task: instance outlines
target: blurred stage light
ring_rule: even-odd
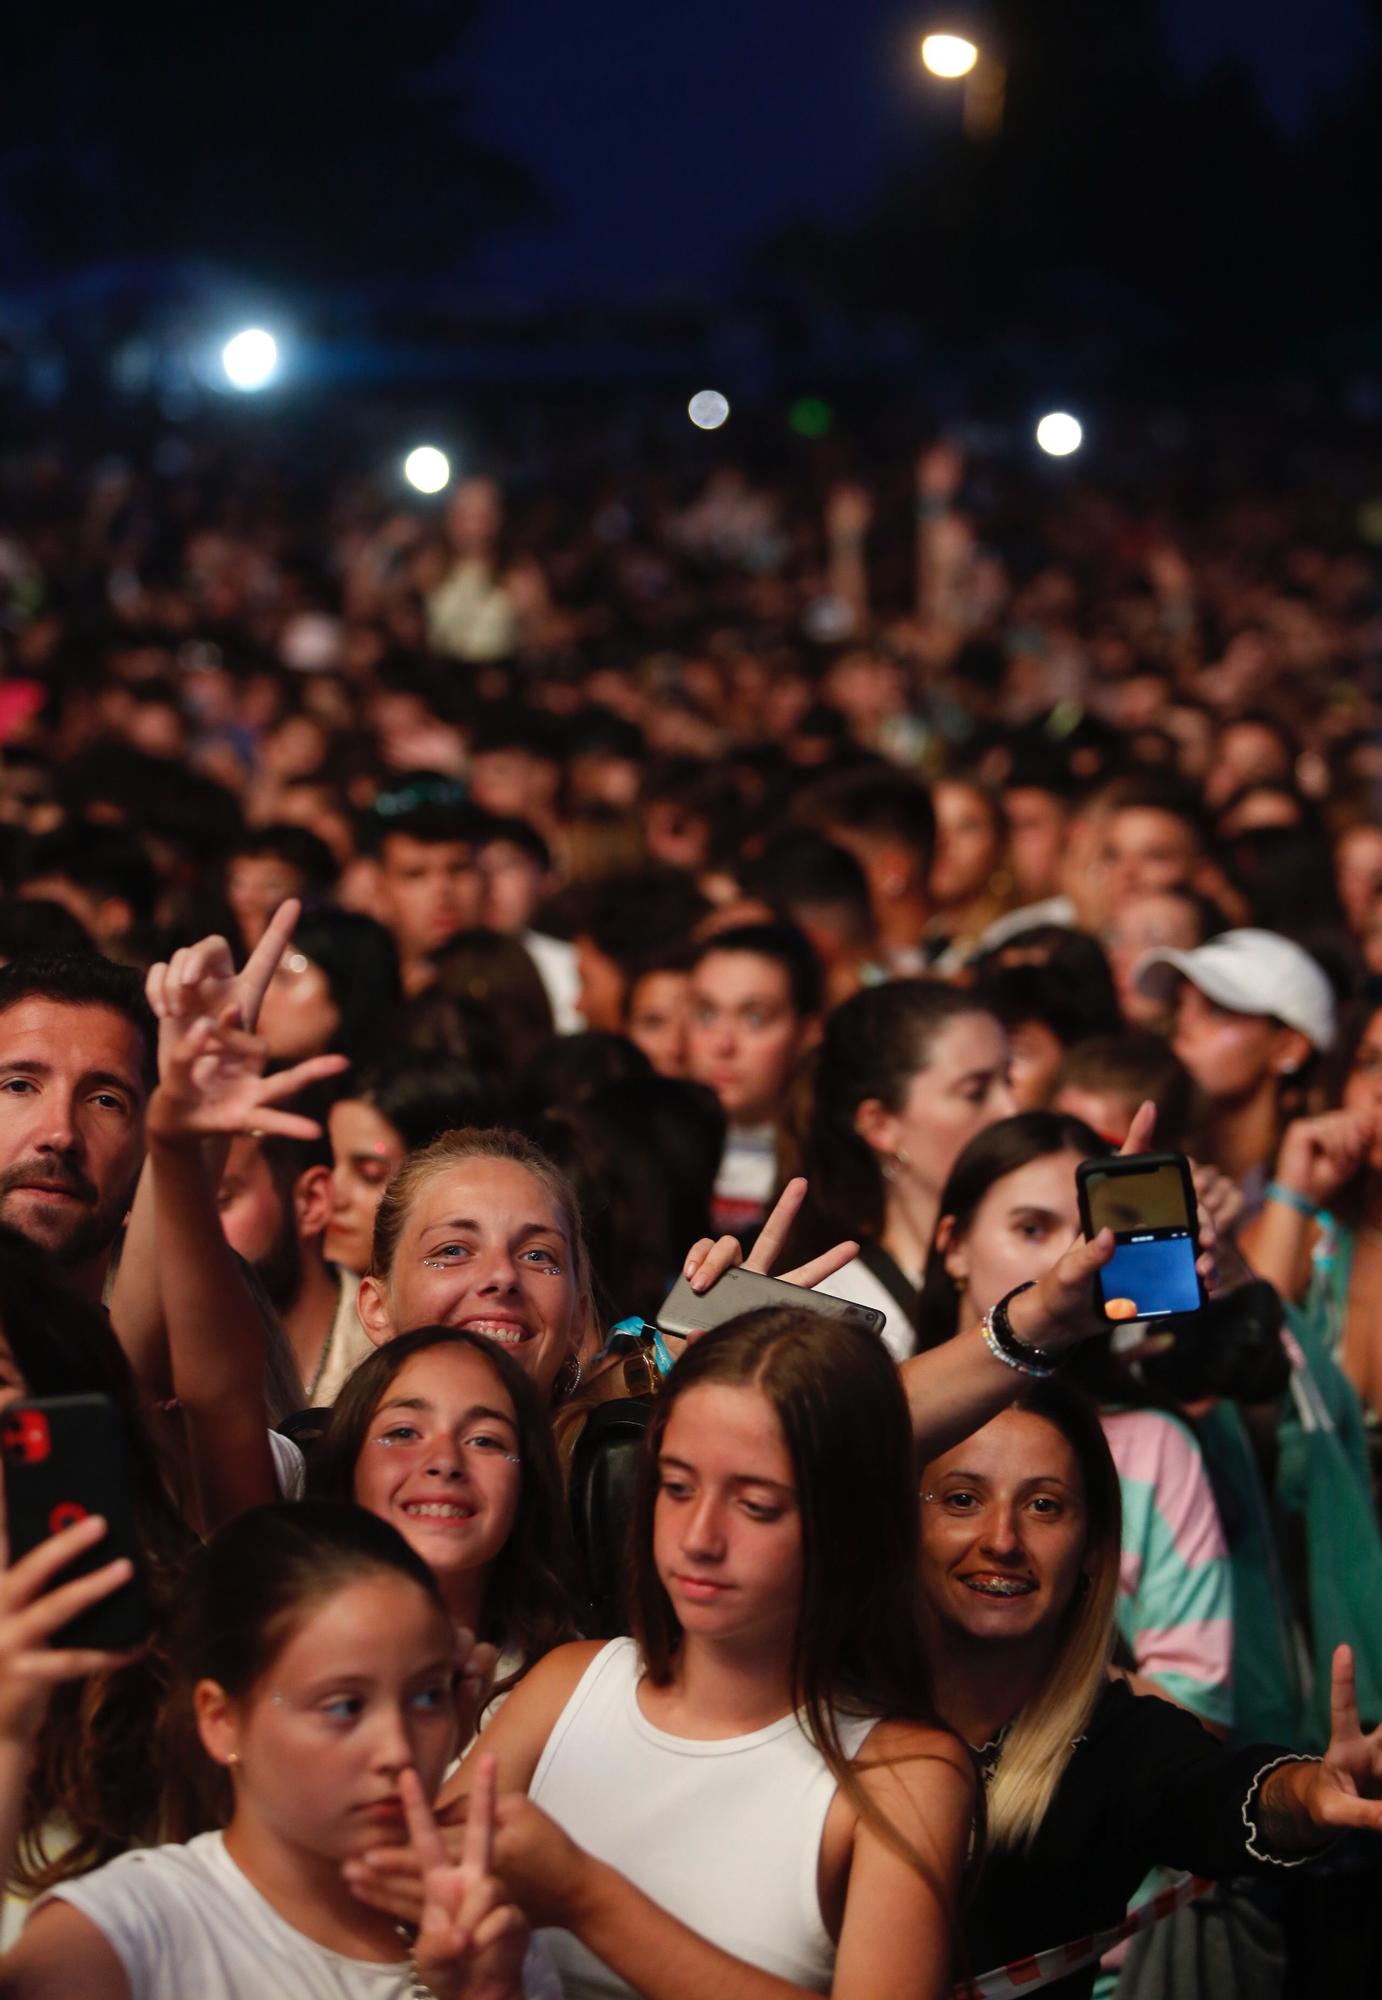
[[[975,68],[980,54],[977,46],[966,38],[949,34],[937,33],[924,36],[920,48],[921,59],[926,69],[939,78],[953,80],[966,76]]]
[[[703,430],[716,430],[725,423],[730,413],[730,407],[727,399],[720,391],[705,389],[694,394],[688,405],[688,413],[693,424]]]
[[[431,495],[440,492],[449,484],[451,477],[450,461],[444,452],[432,445],[420,445],[408,453],[403,468],[406,479],[418,492]]]
[[[1083,440],[1082,426],[1074,416],[1064,412],[1051,412],[1042,417],[1036,427],[1036,441],[1043,452],[1058,457],[1072,454],[1080,448]]]
[[[239,391],[252,392],[263,388],[273,379],[278,367],[278,345],[272,334],[261,328],[249,328],[238,333],[225,343],[221,354],[222,367],[231,386]]]

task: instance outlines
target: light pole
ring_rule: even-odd
[[[963,82],[963,116],[966,133],[977,140],[995,137],[1002,128],[1007,73],[1002,62],[967,37],[947,32],[932,32],[923,37],[919,50],[921,63],[930,74],[946,82]]]

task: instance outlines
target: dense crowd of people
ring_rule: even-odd
[[[0,1402],[100,1395],[121,1434],[148,1639],[129,1653],[78,1644],[68,1625],[130,1583],[132,1558],[100,1562],[101,1518],[62,1523],[0,1571],[0,1841],[8,1887],[0,1995],[370,1997],[934,2000],[950,1992],[1220,1996],[1332,1994],[1382,1963],[1382,732],[1382,575],[1374,549],[1286,488],[1206,480],[1193,506],[1072,480],[1057,489],[936,440],[902,473],[808,483],[729,462],[690,485],[647,465],[505,494],[474,476],[430,514],[346,478],[323,490],[180,440],[96,464],[35,450],[0,472]],[[1081,1233],[1077,1168],[1155,1149],[1191,1159],[1207,1304],[1169,1327],[1104,1319],[1094,1285],[1113,1238]],[[656,1323],[675,1281],[703,1296],[742,1264],[799,1288],[688,1337]],[[873,1308],[878,1336],[829,1308]]]

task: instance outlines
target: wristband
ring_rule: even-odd
[[[1008,1307],[1012,1299],[1032,1287],[1033,1281],[1028,1281],[1010,1292],[985,1314],[981,1326],[983,1339],[991,1354],[1013,1370],[1038,1378],[1048,1378],[1058,1371],[1063,1358],[1018,1339],[1011,1328]]]
[[[1318,1206],[1299,1192],[1273,1180],[1266,1186],[1264,1200],[1282,1205],[1311,1220],[1316,1219],[1321,1212]]]

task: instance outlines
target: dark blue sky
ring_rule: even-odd
[[[469,275],[498,289],[609,295],[702,289],[724,275],[744,244],[797,213],[844,220],[871,192],[921,120],[948,115],[944,99],[916,75],[915,43],[938,12],[927,0],[542,0],[493,0],[468,50],[478,127],[531,165],[563,211],[550,229],[496,243]],[[1305,119],[1315,94],[1343,84],[1366,39],[1358,0],[1164,0],[1168,33],[1176,60],[1193,76],[1227,53],[1248,58],[1277,117],[1289,126]],[[580,200],[562,192],[578,178]]]

